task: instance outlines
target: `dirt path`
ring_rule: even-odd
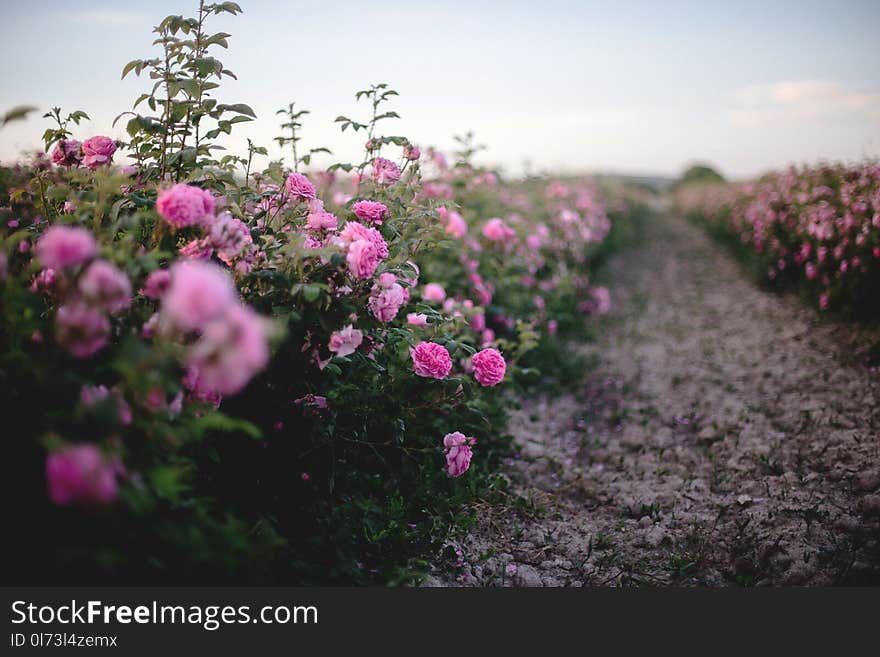
[[[428,579],[427,585],[796,585],[880,583],[880,374],[852,356],[860,338],[851,328],[824,323],[796,299],[778,297],[757,288],[733,261],[696,228],[676,218],[656,219],[643,242],[611,260],[608,268],[613,304],[597,342],[583,347],[598,361],[590,383],[581,391],[561,398],[528,402],[511,423],[521,453],[507,465],[517,493],[536,502],[506,509],[480,508],[478,528],[461,542],[462,564]]]

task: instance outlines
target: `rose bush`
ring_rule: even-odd
[[[587,181],[501,181],[497,173],[473,167],[467,147],[450,166],[443,155],[380,132],[394,91],[380,83],[356,94],[373,108],[364,123],[340,116],[341,128],[368,136],[363,161],[303,171],[320,147],[303,153],[298,132],[303,113],[285,109],[292,159],[255,165],[267,150],[249,143],[247,156],[215,156],[214,138],[255,115],[247,105],[218,103],[214,93],[227,70],[207,52],[225,46],[229,35],[207,33],[210,15],[241,12],[235,2],[201,3],[197,17],[168,16],[156,29],[164,56],[129,63],[123,71],[170,81],[137,100],[156,114],[126,113],[128,142],[115,142],[98,134],[78,143],[68,129],[88,116],[53,108],[45,155],[1,172],[0,399],[11,443],[3,475],[16,501],[11,527],[32,527],[15,538],[10,581],[313,583],[397,582],[421,568],[418,556],[439,543],[453,524],[469,522],[463,503],[504,486],[492,469],[507,447],[503,431],[511,389],[532,379],[548,336],[577,327],[579,314],[607,311],[607,300],[590,281],[591,258],[598,260],[614,226],[595,186]],[[113,165],[127,155],[133,165]]]
[[[880,163],[867,162],[857,165],[827,165],[797,168],[767,175],[755,182],[732,185],[686,185],[676,191],[676,203],[680,210],[721,238],[732,244],[739,254],[754,264],[760,278],[771,285],[795,287],[803,291],[813,305],[821,310],[832,309],[863,317],[880,315]]]

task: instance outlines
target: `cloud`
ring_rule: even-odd
[[[792,122],[860,118],[876,119],[880,112],[880,93],[853,88],[838,82],[819,80],[790,80],[764,85],[753,85],[739,89],[734,93],[735,107],[727,112],[728,121],[735,126],[753,126]]]

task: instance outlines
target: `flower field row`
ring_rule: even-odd
[[[46,155],[0,171],[0,270],[2,402],[11,443],[4,474],[17,502],[12,523],[21,534],[13,561],[22,576],[82,581],[267,582],[395,582],[419,565],[411,559],[441,539],[465,501],[502,486],[491,470],[506,444],[503,424],[511,390],[553,374],[556,334],[577,331],[584,316],[608,310],[608,293],[591,282],[591,266],[614,242],[608,234],[625,226],[628,207],[618,200],[610,204],[589,180],[512,182],[474,164],[470,140],[451,158],[382,130],[396,114],[386,108],[397,92],[378,84],[356,94],[371,109],[367,118],[337,120],[365,146],[362,161],[315,169],[310,160],[327,149],[304,149],[300,135],[304,113],[289,106],[279,143],[291,152],[285,161],[266,161],[266,149],[251,143],[245,156],[218,155],[215,138],[256,117],[248,105],[218,103],[214,94],[227,69],[208,52],[227,46],[228,35],[206,31],[212,14],[241,11],[229,2],[201,5],[197,18],[169,16],[156,29],[162,57],[132,62],[124,70],[158,81],[125,116],[128,141],[97,135],[77,142],[71,130],[89,117],[82,112],[46,114],[56,124],[45,132]]]
[[[833,309],[857,316],[876,316],[880,310],[880,166],[874,161],[857,165],[827,165],[791,169],[765,176],[756,182],[731,185],[685,185],[676,190],[676,203],[679,209],[718,235],[731,241],[741,253],[757,264],[760,276],[768,282],[798,286],[820,310]]]

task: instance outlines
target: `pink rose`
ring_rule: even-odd
[[[217,253],[219,259],[230,267],[236,258],[242,256],[253,242],[248,226],[242,221],[225,212],[216,217],[208,233],[207,242]]]
[[[506,370],[506,364],[504,358],[495,348],[484,349],[473,356],[472,363],[474,370],[474,376],[478,383],[483,386],[495,386],[503,380]]]
[[[187,371],[181,382],[182,384],[189,392],[188,398],[195,401],[211,405],[217,408],[222,401],[223,395],[205,384],[198,369],[194,367],[190,366]]]
[[[285,187],[291,196],[299,200],[311,200],[316,198],[316,192],[314,186],[305,175],[298,173],[291,173],[286,180]]]
[[[419,376],[438,379],[442,379],[448,376],[452,367],[452,361],[448,351],[442,345],[432,342],[421,342],[412,349],[411,356],[415,373]]]
[[[354,204],[352,208],[356,216],[363,221],[368,221],[376,224],[381,225],[388,214],[388,209],[384,204],[377,202],[367,200],[363,200]]]
[[[397,315],[401,306],[405,304],[407,299],[406,291],[394,278],[390,273],[383,273],[378,283],[373,286],[368,302],[369,311],[380,321],[385,322],[391,322]],[[386,277],[390,277],[390,282]]]
[[[363,335],[361,331],[352,327],[352,325],[348,325],[342,329],[331,334],[328,349],[340,357],[348,356],[356,351],[363,341]]]
[[[403,156],[408,160],[412,161],[416,161],[420,158],[421,152],[419,148],[410,144],[408,144],[403,147]]]
[[[178,249],[178,253],[183,259],[209,260],[213,252],[213,250],[208,239],[193,239]]]
[[[426,326],[428,324],[426,315],[419,313],[408,313],[407,316],[407,321],[409,325],[420,327]]]
[[[339,234],[339,238],[344,245],[348,245],[357,240],[365,240],[371,242],[376,248],[377,257],[382,260],[388,257],[389,253],[387,244],[378,230],[353,221],[348,221]]]
[[[90,357],[99,351],[106,345],[110,330],[110,322],[106,315],[97,309],[81,301],[74,301],[59,307],[56,313],[56,341],[70,352],[75,358],[86,358]]]
[[[443,218],[445,222],[445,231],[456,238],[463,238],[467,233],[467,224],[462,216],[456,211],[445,211],[445,208],[439,208],[438,211],[443,210],[446,212],[441,212],[441,218]]]
[[[338,222],[337,218],[334,214],[321,210],[309,213],[307,219],[306,226],[309,230],[316,231],[326,230],[327,231],[336,231],[338,227]]]
[[[233,304],[237,302],[237,294],[231,279],[219,266],[196,260],[185,260],[174,264],[170,270],[170,284],[163,296],[160,311],[160,315],[163,322],[183,332],[199,330],[208,322],[220,316]]]
[[[446,298],[446,293],[443,287],[435,283],[429,283],[424,286],[422,297],[425,301],[436,302],[443,302]]]
[[[239,393],[255,375],[267,365],[269,358],[268,337],[264,320],[247,306],[236,303],[228,307],[221,316],[211,320],[203,327],[200,338],[192,347],[186,359],[187,366],[198,371],[200,384],[205,389],[224,395]]]
[[[53,163],[59,166],[76,166],[80,164],[82,158],[81,145],[79,141],[71,139],[62,139],[56,143],[51,153],[51,158]]]
[[[83,228],[57,225],[51,227],[41,236],[36,245],[35,250],[36,255],[45,268],[61,269],[78,265],[93,257],[97,251],[97,245],[91,233]]]
[[[365,240],[355,240],[349,244],[346,259],[347,264],[352,277],[360,279],[368,279],[374,274],[379,262],[378,254],[375,246],[372,242]]]
[[[443,440],[446,459],[446,469],[449,476],[454,477],[460,476],[468,470],[472,459],[472,446],[476,442],[474,438],[468,437],[458,431],[446,435]]]
[[[215,213],[215,201],[213,196],[209,191],[190,185],[180,183],[159,192],[156,202],[156,211],[169,225],[178,229],[205,222]]]
[[[496,217],[488,220],[483,229],[483,235],[491,241],[502,242],[509,241],[516,238],[516,234],[514,230],[505,224],[502,219]]]
[[[84,299],[111,314],[127,309],[131,304],[131,285],[127,275],[109,262],[102,260],[96,260],[83,272],[78,281],[78,288]]]
[[[105,136],[95,136],[82,143],[83,164],[90,169],[94,170],[101,166],[105,166],[111,164],[113,155],[117,148],[116,144],[109,138]]]
[[[384,158],[378,157],[373,159],[372,164],[372,176],[375,182],[381,185],[389,185],[393,184],[399,180],[401,173],[398,165]]]
[[[58,451],[50,453],[46,460],[46,476],[49,498],[54,504],[63,506],[72,505],[88,506],[113,503],[117,498],[118,492],[116,477],[122,470],[121,463],[116,459],[105,456],[97,446],[90,444],[69,445]]]

